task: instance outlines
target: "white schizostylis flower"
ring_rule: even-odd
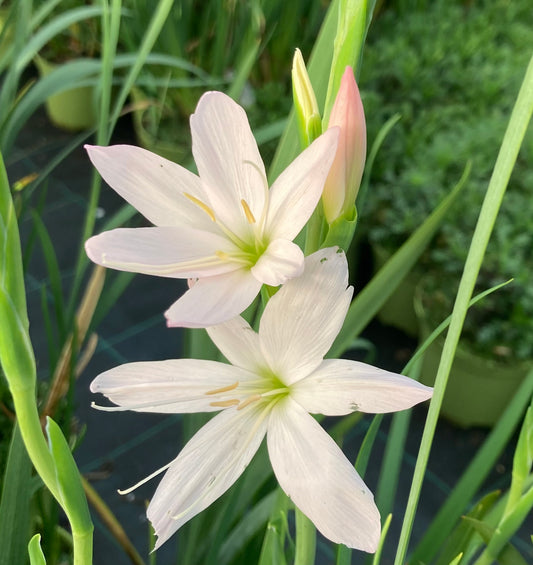
[[[330,248],[306,257],[304,274],[287,282],[267,303],[257,334],[241,316],[208,329],[210,337],[231,364],[189,359],[131,363],[117,367],[98,376],[91,385],[91,390],[105,395],[118,406],[103,409],[171,413],[220,411],[188,443],[169,467],[148,508],[148,515],[158,536],[157,549],[181,526],[223,494],[240,476],[266,436],[271,464],[280,485],[297,507],[311,519],[321,533],[332,541],[369,552],[376,550],[380,532],[380,518],[372,494],[337,445],[310,414],[344,415],[357,410],[374,413],[403,410],[429,398],[433,390],[408,378],[355,361],[323,359],[344,322],[352,294],[344,252]]]
[[[263,284],[277,286],[302,273],[304,257],[299,247],[292,241],[305,225],[319,201],[325,181],[337,148],[338,128],[328,131],[297,157],[277,179],[269,190],[263,163],[244,110],[226,95],[219,92],[208,92],[202,96],[191,119],[192,149],[199,176],[178,165],[141,148],[124,145],[105,147],[87,146],[90,159],[107,183],[151,222],[155,227],[114,229],[91,238],[86,242],[86,252],[94,263],[120,270],[199,281],[165,312],[169,326],[204,327],[224,322],[241,313],[255,298]]]

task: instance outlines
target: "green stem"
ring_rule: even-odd
[[[92,531],[92,524],[78,524],[69,509],[68,501],[65,501],[58,486],[55,463],[43,434],[35,400],[35,390],[34,386],[29,385],[24,387],[11,386],[11,391],[18,423],[23,440],[34,467],[46,486],[65,511],[72,528],[72,533],[74,565],[91,565],[93,540]]]
[[[296,530],[296,543],[294,565],[313,565],[315,560],[316,548],[316,529],[312,522],[295,506]]]
[[[448,378],[470,299],[492,230],[515,162],[533,110],[533,58],[532,56],[510,119],[481,210],[466,261],[457,296],[448,333],[436,378],[434,393],[430,406],[420,448],[396,554],[395,565],[404,564],[412,527],[439,414]]]
[[[481,555],[473,565],[490,565],[496,561],[500,553],[504,548],[508,541],[514,534],[522,524],[530,512],[533,505],[533,487],[531,487],[521,498],[514,508],[513,512],[504,518],[497,527],[487,546]]]
[[[36,470],[49,490],[58,501],[61,501],[61,495],[58,488],[56,479],[55,466],[44,436],[42,430],[40,420],[35,401],[35,390],[34,386],[29,385],[21,388],[14,386],[10,388],[13,400],[18,423],[23,440],[29,455]]]

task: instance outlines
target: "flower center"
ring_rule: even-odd
[[[265,402],[269,404],[276,402],[289,394],[290,390],[287,386],[282,383],[279,378],[271,374],[266,374],[263,377],[258,375],[258,379],[254,381],[236,382],[230,385],[216,389],[211,390],[205,393],[206,396],[212,396],[217,399],[209,404],[214,407],[227,408],[235,406],[237,410],[241,410],[253,403],[260,402]]]
[[[247,267],[251,267],[255,265],[258,260],[266,249],[268,245],[264,240],[263,231],[265,213],[264,211],[258,223],[249,205],[244,198],[240,202],[246,219],[251,228],[251,238],[247,241],[230,229],[218,218],[213,209],[200,199],[184,191],[183,195],[197,206],[208,215],[211,220],[219,227],[224,234],[238,249],[233,252],[229,252],[218,250],[214,252],[218,258],[228,262],[235,262]]]

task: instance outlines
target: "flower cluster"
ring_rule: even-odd
[[[405,377],[350,360],[324,358],[343,325],[352,296],[345,253],[337,247],[324,248],[306,257],[293,241],[320,202],[326,180],[332,181],[331,164],[344,160],[337,153],[339,134],[345,139],[340,144],[342,155],[355,143],[340,122],[315,139],[269,188],[264,168],[244,111],[223,93],[211,92],[203,95],[191,120],[193,151],[199,175],[142,149],[128,146],[88,147],[89,156],[105,180],[152,223],[155,227],[114,230],[91,238],[86,245],[88,256],[95,262],[112,268],[169,277],[197,279],[187,292],[165,313],[170,326],[203,327],[229,363],[192,359],[183,359],[123,364],[96,377],[90,389],[107,397],[116,405],[100,409],[171,413],[217,412],[170,464],[147,510],[161,546],[181,526],[221,496],[240,477],[265,437],[274,474],[283,490],[324,536],[335,542],[374,553],[380,537],[380,517],[371,493],[343,453],[311,414],[341,416],[355,411],[382,413],[406,409],[429,398],[433,390]],[[256,332],[240,314],[254,300],[263,285],[281,288],[267,301]],[[354,115],[339,101],[335,120]],[[349,176],[352,186],[360,181],[361,162]],[[342,199],[337,199],[337,213],[343,206]]]

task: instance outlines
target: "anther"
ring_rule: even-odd
[[[243,199],[241,199],[241,204],[245,213],[247,219],[250,224],[252,224],[256,222],[256,220],[246,201]]]
[[[229,399],[231,400],[219,401],[218,401],[210,403],[210,406],[217,407],[222,407],[222,408],[239,405],[240,401],[237,399]]]
[[[202,209],[205,213],[209,215],[210,219],[214,222],[216,222],[216,218],[214,213],[212,209],[199,199],[188,193],[185,192],[182,194],[186,197],[191,201]]]
[[[243,401],[238,405],[237,410],[241,410],[250,404],[262,398],[262,396],[258,394],[256,394],[250,396]]]
[[[206,395],[213,395],[233,390],[238,387],[239,382],[237,380],[236,382],[230,385],[209,391],[204,394]]]

